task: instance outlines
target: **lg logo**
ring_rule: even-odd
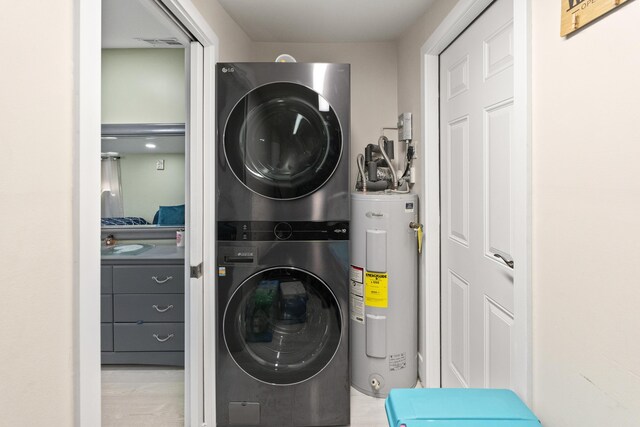
[[[231,73],[235,71],[233,67],[223,67],[222,70],[223,74],[224,73],[230,72]]]

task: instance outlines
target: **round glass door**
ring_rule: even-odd
[[[304,86],[291,83],[274,83],[257,88],[245,96],[233,109],[225,126],[224,135],[224,149],[229,166],[237,178],[249,189],[268,198],[279,199],[293,199],[305,196],[317,190],[331,177],[339,162],[342,149],[342,136],[337,116],[327,101],[319,94]]]
[[[341,319],[339,305],[331,290],[317,277],[305,271],[289,267],[264,270],[248,278],[233,294],[226,308],[223,318],[224,341],[231,356],[240,368],[253,378],[269,384],[288,385],[305,381],[318,373],[330,362],[337,350],[341,339]]]

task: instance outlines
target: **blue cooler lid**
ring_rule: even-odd
[[[486,421],[491,420],[493,426],[540,426],[539,421],[535,416],[513,391],[498,389],[392,389],[387,398],[385,405],[390,426],[398,427],[403,424],[407,427],[429,426],[428,427],[463,425],[467,427],[486,425]]]
[[[400,422],[396,425],[392,425],[392,427],[541,427],[540,421],[526,420],[468,420],[412,420]]]

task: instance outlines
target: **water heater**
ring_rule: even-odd
[[[370,193],[352,192],[351,202],[350,317],[350,349],[352,386],[365,394],[384,398],[392,388],[414,387],[417,380],[417,270],[418,248],[418,197],[414,194],[376,192]]]

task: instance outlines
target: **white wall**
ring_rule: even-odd
[[[102,123],[184,123],[186,103],[185,49],[102,49]]]
[[[397,120],[397,60],[395,43],[254,43],[251,60],[272,62],[279,54],[286,53],[291,54],[299,62],[327,62],[351,64],[351,164],[351,179],[350,188],[354,188],[357,172],[355,160],[358,153],[364,153],[364,147],[370,143],[376,144],[382,127],[395,127]],[[386,131],[386,135],[397,142],[397,131]]]
[[[560,8],[558,0],[535,0],[533,4],[533,227],[534,408],[546,427],[601,426],[640,426],[640,253],[638,213],[640,209],[640,128],[638,124],[640,84],[638,79],[640,67],[640,1],[629,2],[623,7],[567,39],[559,37]]]
[[[0,424],[8,426],[73,426],[74,370],[74,342],[73,217],[74,115],[73,0],[62,0],[54,2],[3,2],[3,21],[0,27],[3,57],[0,75],[0,116],[3,165],[0,169],[0,220],[3,225],[0,264],[0,287],[3,293],[0,313]]]
[[[185,204],[185,154],[124,154],[121,158],[121,174],[123,194],[124,216],[139,216],[145,218],[150,224],[159,206],[171,206]],[[164,159],[164,170],[156,170],[156,161]]]

